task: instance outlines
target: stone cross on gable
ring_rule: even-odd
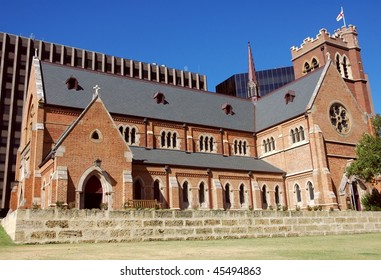
[[[100,95],[99,91],[101,88],[97,85],[96,85],[92,88],[95,90],[93,94],[93,98],[94,98]]]

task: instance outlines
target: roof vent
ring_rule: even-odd
[[[83,90],[83,88],[79,85],[78,81],[75,77],[71,76],[71,77],[67,79],[65,83],[66,83],[67,87],[68,90],[75,89],[76,91]]]
[[[227,103],[226,103],[222,105],[221,108],[225,113],[225,114],[229,115],[233,115],[236,113],[234,113],[232,105],[231,105]]]
[[[290,103],[291,101],[292,103],[295,97],[295,92],[293,90],[289,90],[285,95],[284,97],[285,99],[286,104]]]
[[[168,104],[168,103],[165,99],[165,95],[161,92],[156,92],[153,97],[156,101],[157,104]]]

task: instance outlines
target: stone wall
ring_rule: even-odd
[[[195,240],[218,239],[272,237],[363,233],[376,232],[381,232],[381,212],[329,211],[227,211],[213,210],[209,211],[197,210],[182,211],[170,210],[140,210],[118,211],[86,210],[61,210],[57,209],[43,210],[34,210],[28,209],[15,211],[2,220],[2,225],[15,242],[26,244],[94,242],[121,242],[163,240]]]

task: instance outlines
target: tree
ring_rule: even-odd
[[[376,115],[372,120],[372,124],[374,129],[374,133],[372,134],[365,133],[359,142],[356,146],[356,150],[357,160],[355,161],[347,168],[346,173],[348,177],[352,175],[357,175],[362,179],[368,182],[374,180],[377,176],[381,175],[381,115]]]

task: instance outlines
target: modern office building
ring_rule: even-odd
[[[284,67],[271,69],[266,70],[256,71],[256,75],[259,85],[259,91],[261,97],[281,87],[286,84],[295,80],[294,70],[293,66]],[[235,74],[230,77],[216,86],[216,92],[219,93],[244,98],[248,98],[248,73],[241,73],[239,74]]]
[[[5,33],[0,33],[0,137],[0,208],[2,216],[7,211],[11,188],[15,179],[16,159],[17,150],[20,144],[20,140],[22,113],[29,78],[32,59],[35,55],[42,61],[90,70],[102,72],[119,76],[124,76],[198,90],[207,91],[206,76],[195,73],[174,69],[154,64],[150,64],[91,51],[35,39],[23,37]]]

